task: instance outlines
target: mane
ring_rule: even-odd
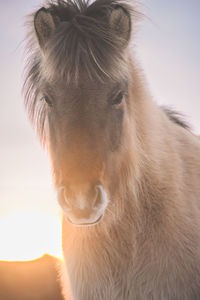
[[[191,131],[191,127],[190,126],[185,120],[185,116],[179,112],[176,111],[168,107],[161,107],[162,109],[170,120],[174,123],[180,126],[189,131]]]
[[[42,102],[38,100],[40,96],[40,87],[42,83],[42,77],[50,81],[55,80],[55,75],[69,83],[77,83],[81,79],[83,74],[90,80],[105,82],[109,79],[114,80],[119,77],[126,76],[127,63],[125,59],[124,51],[120,50],[120,46],[123,41],[109,29],[108,18],[113,8],[122,4],[130,14],[134,24],[139,19],[140,13],[135,9],[124,1],[116,0],[98,0],[91,4],[88,0],[56,0],[54,1],[45,1],[45,7],[60,23],[54,35],[47,44],[45,52],[45,60],[39,47],[33,24],[34,14],[30,15],[27,23],[30,29],[27,38],[27,58],[25,82],[24,86],[25,96],[25,101],[30,118],[33,123],[38,129],[39,135],[44,143],[44,132],[47,108]]]

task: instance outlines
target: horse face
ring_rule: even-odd
[[[95,84],[91,82],[87,82],[73,87],[62,83],[58,83],[51,87],[44,89],[43,94],[48,106],[49,140],[49,145],[55,178],[56,186],[58,190],[58,200],[68,218],[73,224],[82,225],[95,224],[100,220],[104,213],[109,201],[109,191],[108,184],[109,168],[108,164],[111,156],[114,157],[120,150],[122,142],[123,124],[123,120],[126,109],[126,103],[127,87],[126,82],[102,84]]]
[[[35,31],[40,49],[39,77],[40,85],[40,90],[48,108],[48,113],[49,134],[48,139],[55,178],[55,184],[58,191],[59,201],[69,220],[74,224],[81,225],[96,224],[104,214],[110,198],[109,182],[114,178],[110,175],[113,168],[112,164],[117,164],[117,154],[120,150],[122,144],[123,128],[123,122],[126,111],[127,88],[125,56],[124,52],[130,37],[131,28],[130,15],[125,6],[108,3],[108,8],[103,1],[97,11],[96,5],[74,9],[74,3],[70,2],[62,7],[62,12],[55,5],[50,9],[42,8],[35,14],[34,21]],[[78,14],[76,9],[81,10]]]

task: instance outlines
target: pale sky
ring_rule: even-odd
[[[23,66],[23,39],[25,35],[25,30],[23,26],[25,15],[33,11],[41,1],[35,0],[0,0],[0,26],[1,30],[0,63],[1,102],[0,119],[0,217],[17,208],[47,211],[51,214],[55,214],[59,211],[52,185],[50,166],[47,155],[43,151],[27,119],[23,105],[23,99],[21,93],[22,82],[21,77]],[[137,37],[137,56],[146,75],[150,90],[154,100],[160,104],[169,105],[186,114],[195,131],[200,133],[200,33],[200,0],[143,0],[144,5],[142,9],[148,17],[140,27]]]

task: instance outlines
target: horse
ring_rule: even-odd
[[[63,294],[67,300],[195,300],[200,298],[200,140],[176,113],[158,106],[153,100],[145,81],[144,76],[136,59],[132,45],[138,22],[143,18],[135,0],[132,4],[119,0],[97,0],[92,3],[86,0],[57,0],[48,2],[29,17],[28,52],[25,84],[25,102],[29,116],[39,135],[42,145],[46,146],[50,156],[55,187],[63,214],[62,240],[64,259],[64,269],[62,277]]]

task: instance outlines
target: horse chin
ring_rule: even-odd
[[[67,217],[68,222],[70,223],[74,226],[79,227],[89,227],[97,225],[101,220],[103,217],[103,215],[101,215],[97,220],[93,222],[89,222],[85,221],[86,222],[79,222],[81,223],[77,222],[73,222],[72,220],[69,219],[71,218]]]

